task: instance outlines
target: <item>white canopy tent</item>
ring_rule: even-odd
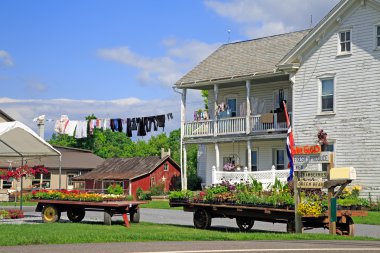
[[[25,125],[17,121],[12,122],[0,123],[0,159],[9,160],[7,159],[15,160],[20,159],[22,163],[26,160],[35,158],[39,158],[49,156],[58,156],[61,164],[61,153],[44,140],[37,135],[34,131]],[[21,198],[20,207],[22,210],[22,177],[21,180]],[[61,187],[61,167],[60,165],[59,180],[59,187]]]

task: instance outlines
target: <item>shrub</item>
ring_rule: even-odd
[[[163,184],[156,185],[151,187],[150,190],[152,196],[159,196],[164,194],[165,185],[162,183]]]
[[[110,185],[107,189],[107,193],[110,194],[120,195],[124,194],[124,190],[122,186],[118,184],[114,184]]]
[[[144,191],[139,195],[138,199],[141,200],[151,200],[151,197],[152,195],[150,191]]]
[[[138,200],[140,196],[143,192],[143,191],[140,187],[136,190],[136,196]]]
[[[192,191],[201,190],[201,188],[202,178],[195,174],[190,174],[187,178],[187,185],[189,190],[194,190]]]
[[[0,210],[0,220],[3,219],[9,219],[10,217],[9,216],[9,212],[6,210]]]
[[[17,210],[13,209],[8,211],[9,214],[9,218],[12,219],[24,218],[24,214],[22,210]]]

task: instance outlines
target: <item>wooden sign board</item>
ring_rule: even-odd
[[[315,188],[319,189],[323,188],[324,184],[324,182],[322,181],[297,181],[297,188],[306,188],[311,189]]]
[[[294,158],[294,164],[313,164],[330,163],[331,161],[330,157],[331,159],[330,153],[332,152],[321,152],[320,154],[310,155],[295,155]]]
[[[300,178],[304,179],[309,178],[327,178],[327,172],[323,171],[303,171],[299,172],[299,174]]]
[[[317,164],[295,164],[294,167],[295,171],[316,171],[320,170],[319,165]]]
[[[321,146],[319,145],[307,145],[305,146],[295,146],[292,150],[294,155],[306,155],[317,154],[321,153]]]

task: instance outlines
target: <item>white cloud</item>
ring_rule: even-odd
[[[47,85],[43,84],[43,83],[36,81],[27,81],[27,88],[33,92],[43,92],[47,90]]]
[[[0,50],[0,66],[13,66],[14,64],[14,63],[9,53],[3,50]]]
[[[162,41],[162,45],[166,48],[166,54],[160,57],[153,58],[136,54],[127,46],[117,48],[103,49],[99,49],[97,53],[102,58],[119,62],[140,70],[136,78],[142,84],[151,84],[155,85],[158,84],[166,86],[171,86],[187,72],[216,49],[221,44],[209,44],[193,40],[187,41],[181,41],[171,38]]]
[[[242,30],[241,32],[251,38],[282,33],[309,28],[310,28],[310,20],[312,15],[314,20],[313,25],[324,17],[332,7],[340,1],[338,0],[288,0],[284,1],[274,0],[234,0],[230,1],[212,0],[205,0],[205,5],[214,11],[220,16],[228,18],[234,22],[242,24]]]
[[[51,119],[56,120],[63,114],[68,115],[71,120],[84,120],[86,116],[93,114],[99,118],[122,118],[151,116],[170,113],[173,113],[174,119],[166,122],[165,133],[180,128],[180,95],[173,92],[172,96],[166,99],[144,100],[134,97],[112,100],[76,100],[63,98],[57,99],[15,99],[4,97],[0,98],[1,109],[17,120],[22,122],[30,127],[38,133],[37,124],[31,120],[40,115],[46,115],[46,119]],[[202,99],[198,91],[188,91],[187,110],[188,121],[192,116],[194,111],[203,105]],[[47,122],[45,128],[46,130],[45,137],[50,140],[54,127],[54,122]],[[155,134],[163,132],[160,128]]]

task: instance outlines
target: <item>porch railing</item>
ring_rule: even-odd
[[[185,123],[184,128],[184,133],[185,137],[212,136],[214,133],[214,121],[212,120],[204,120],[206,121],[201,121],[189,122]]]
[[[214,120],[206,120],[190,122],[186,122],[184,125],[184,137],[196,137],[213,136],[215,131],[216,131],[215,135],[227,135],[234,134],[255,133],[265,132],[280,131],[287,131],[286,121],[278,121],[278,114],[274,113],[272,117],[270,116],[259,115],[249,116],[250,125],[250,129],[247,130],[246,117],[236,117],[217,119],[216,124]],[[216,125],[215,130],[214,127],[215,123]]]
[[[276,178],[282,182],[286,182],[289,175],[289,170],[272,170],[274,169],[263,171],[253,171],[255,172],[248,171],[247,166],[241,171],[232,171],[234,172],[226,171],[217,171],[214,165],[213,167],[212,172],[212,184],[220,183],[223,181],[228,181],[232,183],[237,183],[251,181],[255,179],[263,184],[264,189],[270,185],[274,184]]]
[[[234,118],[220,119],[217,122],[217,133],[221,135],[234,134],[241,133],[245,133],[246,131],[245,117],[232,117]]]

